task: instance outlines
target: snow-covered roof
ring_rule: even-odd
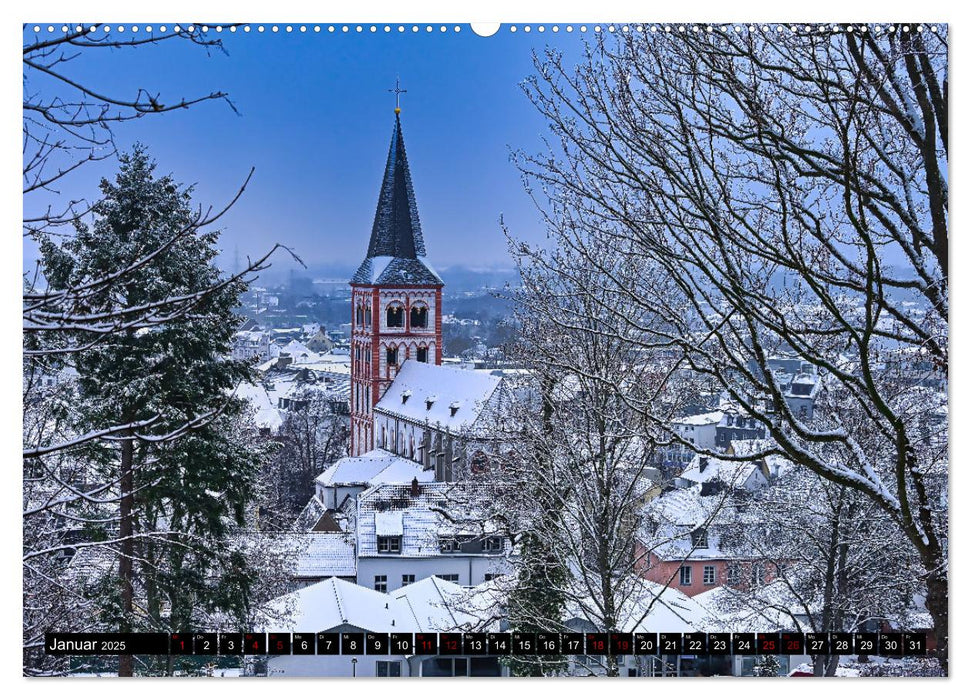
[[[389,512],[378,512],[374,513],[375,536],[401,536],[403,533],[403,513],[400,511],[391,511]]]
[[[714,411],[706,413],[681,417],[673,420],[672,424],[697,426],[712,425],[717,425],[722,419],[725,414],[721,411]]]
[[[694,601],[710,611],[711,616],[709,624],[713,631],[742,632],[762,632],[791,630],[796,629],[796,622],[787,611],[802,612],[807,603],[812,607],[813,601],[797,597],[783,580],[777,579],[757,589],[757,593],[750,592],[742,594],[728,586],[721,586],[707,590],[693,597]]]
[[[733,461],[700,455],[696,455],[687,468],[679,475],[680,479],[697,484],[719,481],[733,488],[739,488],[745,486],[754,486],[759,483],[764,483],[764,478],[760,479],[755,473],[759,470],[759,465],[752,461]]]
[[[467,597],[467,590],[456,583],[448,582],[433,576],[421,580],[395,590],[392,595],[395,599],[406,603],[414,616],[419,630],[424,632],[457,630],[465,626],[471,627],[480,620],[476,617],[463,610],[462,605]]]
[[[301,547],[295,576],[303,578],[348,577],[356,576],[357,571],[353,535],[342,533],[301,533],[295,536]]]
[[[471,430],[488,406],[499,398],[497,390],[503,378],[494,374],[464,370],[409,360],[404,362],[393,382],[375,408],[376,412],[388,414],[417,423],[427,423],[438,429],[458,433]]]
[[[642,579],[636,579],[627,583],[631,591],[622,600],[620,609],[617,613],[617,625],[619,630],[627,632],[654,632],[658,631],[679,632],[706,631],[710,624],[711,612],[697,601],[673,588]],[[603,620],[597,619],[600,606],[594,601],[583,598],[571,598],[566,607],[567,620],[586,621],[599,628]]]
[[[470,593],[477,592],[434,577],[430,577],[396,590],[390,595],[336,578],[331,578],[269,601],[267,618],[274,621],[265,627],[277,631],[281,629],[326,631],[345,625],[376,632],[427,632],[450,631],[473,627],[479,621],[476,615],[464,611],[464,605]]]
[[[417,626],[414,616],[406,604],[387,595],[337,578],[330,578],[275,599],[268,604],[269,614],[272,618],[287,617],[291,630],[327,631],[342,625],[349,625],[363,630],[376,632],[411,631]],[[279,629],[280,622],[275,622],[271,627]]]
[[[434,471],[425,470],[422,465],[379,448],[375,449],[356,457],[346,457],[338,460],[314,480],[322,486],[349,485],[372,485],[390,483],[408,483],[417,478],[420,483],[430,482],[434,480]]]
[[[294,526],[298,531],[311,531],[327,510],[323,502],[319,499],[315,493],[308,502],[299,515],[296,520]]]
[[[261,385],[257,385],[246,382],[241,382],[236,389],[235,394],[238,398],[249,401],[257,411],[265,409],[272,409],[274,405],[266,389]]]
[[[321,355],[312,351],[303,344],[296,340],[292,340],[281,348],[281,352],[289,353],[295,362],[316,361]]]
[[[411,484],[385,484],[375,486],[359,495],[357,501],[357,512],[358,557],[378,556],[377,536],[401,536],[401,550],[394,557],[425,557],[441,555],[439,538],[463,535],[475,537],[484,536],[494,531],[494,523],[484,521],[476,511],[475,503],[489,496],[471,484],[448,484],[435,482],[422,484],[417,495],[412,495]],[[497,556],[501,553],[472,554],[472,556]]]
[[[234,393],[238,398],[248,401],[254,410],[254,424],[260,428],[267,428],[274,432],[283,424],[283,416],[276,407],[276,401],[264,386],[245,382],[238,385]]]

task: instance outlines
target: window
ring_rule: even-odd
[[[447,553],[461,551],[461,545],[455,538],[439,538],[439,548],[441,553]]]
[[[696,548],[708,548],[707,532],[704,528],[693,531],[691,534],[692,546]]]
[[[386,323],[387,327],[403,327],[404,323],[403,322],[404,316],[402,307],[398,306],[390,306],[387,308],[386,319]]]
[[[386,351],[386,361],[389,366],[397,365],[398,352],[396,347],[388,347]]]
[[[764,568],[762,564],[758,563],[753,563],[751,567],[751,583],[753,588],[761,586],[764,581]]]
[[[428,363],[428,347],[418,347],[416,354],[416,361],[423,363]]]
[[[433,657],[422,661],[421,675],[424,677],[463,677],[469,675],[469,659],[462,657]]]
[[[376,662],[376,677],[401,677],[401,661],[382,661],[380,660]]]
[[[714,565],[705,565],[703,569],[703,583],[706,585],[714,585],[716,581],[716,569]]]
[[[680,585],[686,586],[691,585],[692,581],[692,566],[681,566],[680,569]]]
[[[737,563],[728,563],[726,571],[726,584],[735,586],[739,585],[741,581],[741,574],[740,565]]]
[[[483,552],[499,552],[503,551],[503,537],[488,537],[483,542]]]
[[[494,573],[485,573],[484,576],[484,581],[487,582],[491,581],[495,578],[496,574]]]
[[[410,585],[415,582],[415,574],[402,574],[402,586]]]
[[[387,593],[387,575],[375,575],[374,580],[374,590],[378,592]]]
[[[377,541],[378,553],[392,553],[397,554],[401,552],[401,538],[397,536],[378,536]]]
[[[459,582],[459,574],[436,574],[435,576],[441,580],[455,583]]]
[[[411,308],[410,319],[410,325],[414,328],[427,328],[427,321],[428,311],[426,307],[420,306],[416,306]]]

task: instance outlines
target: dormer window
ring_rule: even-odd
[[[411,390],[407,390],[401,393],[401,404],[405,404],[412,394]]]
[[[708,541],[706,529],[698,529],[691,533],[692,546],[696,548],[708,548]]]
[[[455,416],[461,405],[459,401],[456,401],[451,403],[449,407],[450,409],[450,414],[453,418]]]
[[[377,539],[377,548],[379,553],[399,554],[401,551],[401,537],[387,537],[379,536]]]
[[[386,324],[388,328],[399,327],[403,327],[404,323],[404,312],[402,307],[398,305],[392,305],[387,308],[386,317]]]
[[[433,405],[437,399],[437,395],[432,395],[427,397],[425,402],[426,404],[426,410],[430,410]]]

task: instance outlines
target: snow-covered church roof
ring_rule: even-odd
[[[436,365],[408,360],[402,366],[393,382],[376,406],[375,411],[401,418],[416,423],[427,423],[431,427],[456,434],[471,431],[488,409],[497,409],[501,398],[500,385],[503,378],[493,374]]]

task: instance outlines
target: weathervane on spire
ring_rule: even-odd
[[[400,94],[407,92],[407,90],[400,88],[400,77],[396,77],[396,86],[392,89],[388,89],[389,92],[395,93],[396,100],[395,113],[399,115],[401,111],[400,104]]]

